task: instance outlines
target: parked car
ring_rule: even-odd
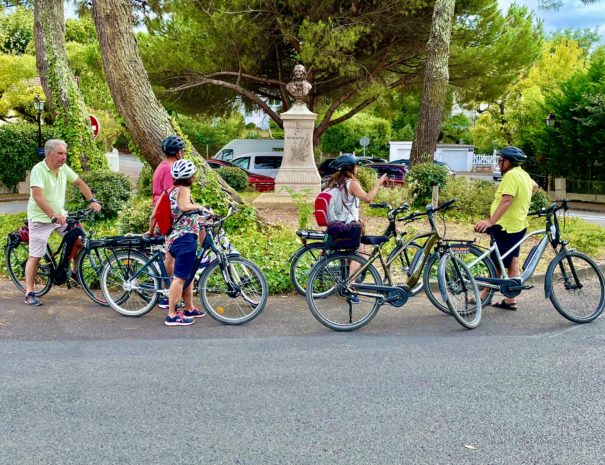
[[[335,158],[328,158],[318,165],[318,171],[322,179],[326,178],[330,176],[336,172],[336,170],[330,167],[331,162],[335,160]],[[359,160],[359,164],[363,166],[367,165],[371,163],[386,163],[386,160],[378,157],[368,156],[366,157],[362,156],[356,158]]]
[[[276,177],[283,160],[283,152],[282,154],[270,152],[253,152],[234,157],[231,161],[232,164],[250,172],[256,174],[268,176],[272,178]]]
[[[252,173],[244,169],[242,170],[247,173],[248,178],[248,182],[251,188],[255,190],[260,192],[273,191],[275,188],[275,181],[272,177]],[[229,162],[213,159],[207,159],[206,161],[211,168],[216,169],[223,167],[233,167],[234,165]]]
[[[322,180],[329,177],[334,174],[337,170],[328,166],[336,159],[334,158],[328,158],[321,162],[318,166],[318,171]]]
[[[502,174],[499,166],[495,166],[497,167],[494,167],[492,175],[494,181],[500,181],[502,178]]]
[[[388,161],[382,158],[373,156],[358,156],[357,159],[359,160],[359,164],[362,165],[366,165],[372,163],[388,163]]]
[[[394,187],[403,185],[405,182],[404,178],[407,173],[407,168],[401,164],[383,163],[372,163],[372,164],[365,165],[369,168],[374,169],[379,177],[383,175],[383,174],[387,174],[387,178],[385,181],[384,185],[388,187]]]
[[[451,168],[446,162],[438,161],[433,160],[433,163],[441,166],[445,167],[447,171],[449,176],[455,176],[455,173]],[[409,159],[399,159],[397,160],[392,161],[389,163],[404,165],[408,170],[409,168]]]
[[[244,154],[256,152],[272,152],[278,155],[283,155],[284,145],[284,139],[234,139],[224,146],[212,158],[224,161],[230,161]]]

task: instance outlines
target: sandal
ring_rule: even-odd
[[[517,303],[509,303],[504,300],[506,299],[503,299],[499,302],[493,303],[492,306],[494,307],[512,311],[516,311],[517,309]]]

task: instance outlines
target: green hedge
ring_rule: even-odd
[[[241,192],[247,189],[248,185],[248,177],[245,171],[239,168],[235,167],[230,167],[221,167],[216,170],[217,174],[223,178],[228,185],[237,191]]]
[[[20,182],[24,181],[26,177],[26,172],[42,159],[37,155],[38,139],[38,130],[37,125],[25,123],[11,123],[0,126],[0,167],[0,181],[8,187],[13,188]],[[57,137],[55,129],[45,125],[42,129],[42,144],[46,141]]]
[[[118,216],[117,227],[120,233],[120,234],[133,233],[143,233],[148,230],[150,217],[153,209],[152,199],[149,197],[136,196],[131,198],[123,207],[120,211]]]
[[[94,195],[102,206],[102,210],[97,215],[99,219],[112,219],[116,217],[118,213],[130,198],[132,194],[132,183],[129,177],[122,173],[118,173],[106,170],[96,170],[82,174],[81,178],[85,181],[92,191]],[[68,188],[66,203],[66,207],[69,212],[73,211],[88,208],[88,203],[77,188],[73,185]]]
[[[436,185],[440,187],[440,193],[446,185],[449,179],[449,175],[444,167],[430,162],[414,165],[407,174],[405,179],[410,193],[415,199],[414,204],[417,206],[424,206],[432,200],[432,187]]]

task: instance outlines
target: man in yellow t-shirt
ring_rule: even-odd
[[[490,218],[475,223],[475,231],[484,232],[493,225],[500,225],[502,229],[493,233],[494,238],[501,256],[514,248],[510,254],[502,261],[507,270],[510,278],[519,277],[520,273],[518,260],[519,254],[519,247],[513,248],[525,235],[528,224],[527,218],[532,196],[538,189],[537,185],[520,165],[528,159],[521,149],[514,147],[505,147],[498,152],[499,158],[498,163],[503,175],[502,180],[496,192],[490,211]],[[506,298],[492,305],[496,307],[511,310],[517,310],[517,305],[514,298]],[[482,297],[488,292],[485,288]],[[496,266],[499,274],[500,269]]]
[[[38,306],[43,304],[35,294],[34,285],[40,260],[46,252],[46,245],[53,230],[63,236],[66,232],[66,217],[67,213],[64,208],[67,182],[74,184],[89,202],[91,210],[98,212],[101,207],[84,181],[70,168],[65,164],[67,157],[67,144],[61,140],[48,140],[45,145],[45,159],[34,166],[31,171],[30,178],[31,193],[27,209],[29,230],[29,257],[25,267],[26,293],[25,304]]]

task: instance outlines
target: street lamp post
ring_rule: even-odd
[[[554,113],[549,113],[545,120],[548,128],[548,152],[547,150],[548,155],[548,159],[547,163],[550,161],[551,149],[551,134],[552,132],[550,128],[554,128],[556,120]],[[549,175],[548,168],[548,164],[547,164],[546,171],[546,184],[545,188],[548,190]]]
[[[41,115],[44,109],[45,102],[40,99],[37,94],[34,99],[34,108],[37,112],[38,134],[38,147],[37,152],[39,156],[41,153],[42,145],[41,122]]]

